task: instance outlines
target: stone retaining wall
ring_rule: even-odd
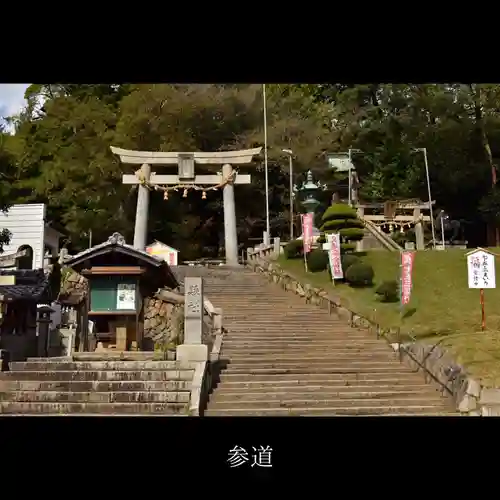
[[[462,415],[471,416],[500,416],[500,389],[482,387],[480,383],[468,376],[464,368],[456,363],[453,358],[438,345],[431,345],[420,342],[393,342],[400,338],[400,333],[393,329],[383,329],[378,325],[370,320],[350,310],[342,304],[339,297],[335,297],[324,290],[304,283],[299,279],[283,269],[275,262],[255,258],[247,263],[254,271],[266,275],[268,279],[283,288],[304,298],[306,302],[314,304],[325,309],[350,323],[352,327],[369,329],[378,337],[384,337],[391,343],[391,347],[400,353],[402,359],[414,369],[423,371],[427,382],[433,382],[439,385],[443,392],[451,395],[456,404],[456,408]]]

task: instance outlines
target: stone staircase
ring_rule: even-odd
[[[384,340],[377,340],[368,332],[351,328],[343,321],[316,306],[307,304],[297,296],[268,283],[265,278],[244,268],[231,271],[223,268],[179,267],[177,273],[180,280],[186,275],[202,275],[205,279],[205,292],[215,307],[223,307],[223,324],[227,332],[224,336],[221,357],[226,366],[212,395],[205,416],[312,416],[359,415],[454,415],[453,403],[433,386],[425,383],[422,375],[414,372],[400,361]]]
[[[0,372],[0,415],[66,415],[71,414],[89,416],[95,415],[122,416],[187,416],[189,412],[190,390],[195,368],[195,364],[159,360],[156,353],[133,352],[123,353],[116,352],[111,354],[91,353],[78,353],[71,357],[61,358],[32,358],[25,362],[10,362],[10,371]]]

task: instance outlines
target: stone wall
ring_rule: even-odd
[[[67,296],[75,294],[86,294],[88,291],[88,283],[87,279],[83,276],[79,274],[68,268],[64,268],[61,273],[61,296]]]
[[[400,353],[401,359],[417,371],[421,369],[427,381],[435,383],[455,401],[457,410],[463,415],[470,416],[500,416],[500,389],[482,387],[480,383],[469,376],[464,368],[456,363],[453,358],[438,345],[431,345],[421,342],[414,341],[405,343],[401,339],[405,336],[395,329],[383,329],[378,325],[370,320],[350,310],[342,304],[341,299],[333,296],[324,290],[301,282],[301,280],[284,270],[275,262],[255,258],[247,263],[256,272],[264,274],[270,281],[275,283],[284,289],[303,297],[305,301],[326,309],[349,322],[352,327],[369,329],[378,337],[384,337],[390,344],[392,348]]]
[[[456,363],[452,357],[439,346],[416,342],[409,344],[402,344],[400,348],[406,362],[416,370],[423,370],[427,377],[432,379],[441,385],[453,398],[460,413],[467,416],[500,416],[500,389],[483,387],[478,381],[470,377],[464,368]]]
[[[144,338],[151,340],[155,349],[167,350],[172,349],[183,342],[184,332],[184,305],[178,302],[163,300],[155,296],[144,300]]]
[[[160,349],[172,350],[178,345],[183,343],[184,339],[184,296],[167,289],[162,289],[153,297],[145,300],[144,311],[144,337],[151,339],[155,348]],[[208,351],[211,352],[215,337],[215,332],[213,320],[209,315],[205,313],[203,319],[202,342],[208,346]]]

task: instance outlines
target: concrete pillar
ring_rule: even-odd
[[[416,249],[419,250],[425,250],[424,233],[421,221],[415,224]]]
[[[364,251],[364,243],[363,239],[361,240],[356,242],[356,250],[357,252],[361,252]],[[364,207],[358,207],[357,210],[357,215],[360,220],[363,220],[364,218]]]
[[[263,245],[267,246],[270,245],[270,236],[268,232],[266,231],[264,231],[263,234]]]
[[[275,237],[273,241],[273,245],[274,247],[273,249],[275,257],[278,258],[280,254],[281,245],[280,243],[280,239],[279,237]]]
[[[414,228],[416,240],[416,250],[424,250],[425,248],[424,233],[422,223],[421,215],[421,211],[419,208],[415,208],[413,212],[413,216],[415,224],[415,228]]]
[[[149,189],[145,186],[139,184],[138,189],[138,193],[134,235],[134,247],[140,250],[144,250],[147,244],[146,240],[147,236],[149,204],[149,195],[150,197]],[[150,164],[143,164],[141,168],[142,176],[146,181],[150,181],[151,169]]]
[[[235,202],[234,191],[234,183],[227,183],[223,189],[224,224],[225,247],[226,265],[231,266],[238,266],[238,246],[236,224]],[[228,164],[224,164],[222,170],[224,179],[226,178],[232,173],[232,166]]]

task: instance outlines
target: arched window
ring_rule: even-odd
[[[31,246],[27,245],[21,245],[23,246],[19,247],[18,251],[26,251],[26,255],[17,259],[17,269],[33,269],[33,250]]]

